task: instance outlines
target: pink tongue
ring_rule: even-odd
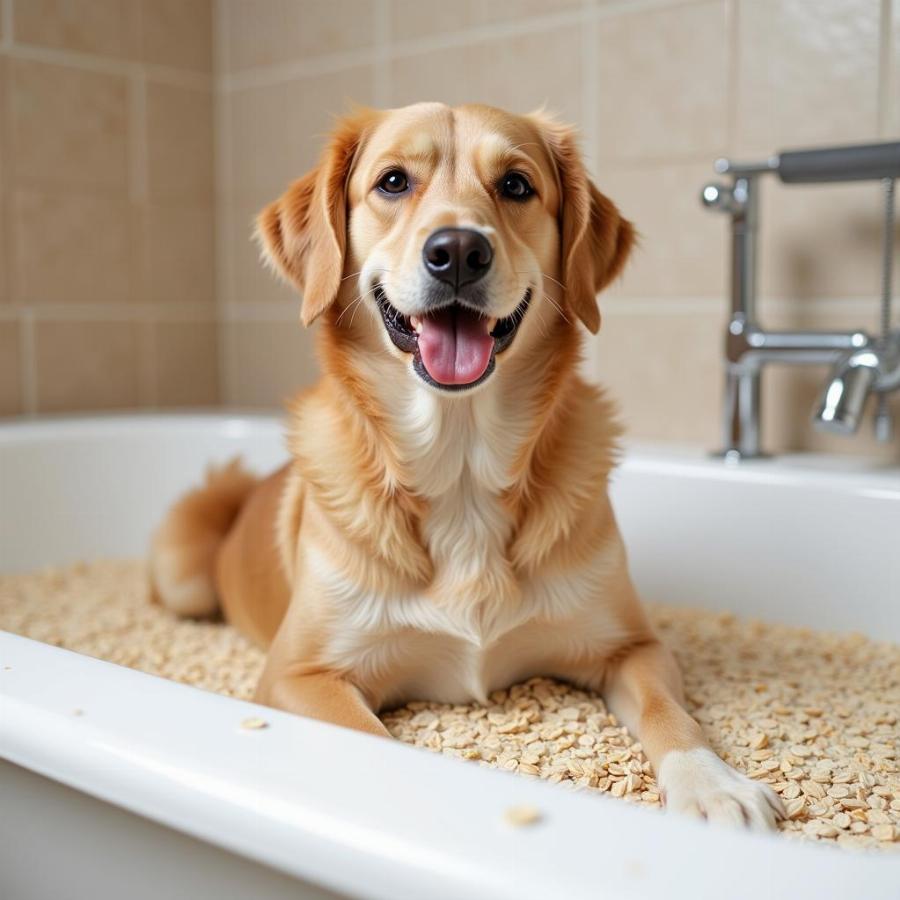
[[[429,375],[438,383],[448,385],[464,385],[477,381],[484,373],[489,365],[495,341],[488,332],[488,320],[458,307],[450,307],[422,319],[422,327],[418,339],[418,347],[422,361]]]

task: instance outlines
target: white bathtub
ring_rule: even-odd
[[[337,895],[388,900],[721,897],[900,897],[900,855],[868,855],[713,828],[482,768],[211,694],[0,632],[0,820],[0,895],[5,900],[53,897],[331,897]],[[900,641],[900,470],[811,457],[768,461],[732,468],[697,453],[633,449],[615,477],[614,497],[639,587],[648,599],[734,610],[744,615],[863,632]],[[0,425],[0,571],[17,571],[94,556],[142,555],[149,531],[174,495],[196,481],[206,463],[242,453],[253,466],[268,470],[284,457],[278,424],[269,418],[210,416],[123,417]],[[541,824],[519,830],[504,824],[503,810],[525,802],[543,811]],[[237,724],[250,714],[264,715],[272,727],[258,732],[241,731]]]

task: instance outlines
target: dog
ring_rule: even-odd
[[[339,121],[319,164],[258,216],[257,233],[267,263],[302,294],[302,324],[321,320],[317,337],[323,378],[289,405],[289,464],[261,482],[233,464],[209,474],[206,483],[174,504],[153,541],[150,566],[154,597],[181,616],[207,616],[217,611],[268,653],[255,698],[262,704],[386,737],[376,712],[414,699],[448,703],[485,702],[490,692],[539,674],[601,692],[610,710],[643,744],[668,809],[737,825],[771,828],[784,813],[776,793],[732,769],[714,753],[686,709],[677,664],[657,638],[635,593],[607,490],[620,432],[611,402],[578,374],[583,329],[595,334],[601,324],[596,295],[621,273],[635,240],[634,228],[587,176],[574,131],[542,112],[521,116],[484,106],[426,103],[391,111],[358,109]]]

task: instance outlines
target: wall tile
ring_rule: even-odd
[[[211,0],[141,0],[141,31],[142,59],[148,63],[202,72],[210,72],[212,68],[212,45],[213,23]]]
[[[271,65],[300,60],[322,55],[366,48],[374,42],[376,4],[368,0],[305,0],[301,3],[291,0],[244,0],[227,5],[227,49],[228,71],[234,72],[253,67]]]
[[[12,322],[0,321],[0,416],[16,415],[22,412],[20,373],[20,341],[19,324]]]
[[[727,218],[705,210],[699,200],[702,185],[715,177],[711,165],[699,164],[652,165],[627,168],[601,165],[597,184],[619,207],[623,214],[633,222],[641,237],[622,278],[610,289],[613,295],[635,297],[724,297],[726,290],[727,256],[729,243]]]
[[[502,3],[479,0],[459,0],[449,3],[444,0],[393,0],[391,12],[391,32],[393,40],[406,40],[424,37],[438,36],[474,27],[505,22],[518,22],[526,18],[564,12],[577,11],[582,5],[581,0],[506,0]]]
[[[138,44],[138,9],[136,0],[13,0],[13,15],[16,43],[57,49],[68,50],[103,56],[126,58],[135,56]]]
[[[90,322],[83,321],[45,322],[36,324],[36,355],[38,407],[41,412],[54,412],[75,410],[128,408],[138,405],[137,348],[137,327],[130,323]]]
[[[883,201],[880,185],[872,182],[849,184],[802,186],[785,186],[773,180],[763,184],[760,212],[760,268],[759,291],[762,296],[792,299],[847,297],[875,297],[879,295],[881,282]],[[898,224],[894,253],[900,253],[900,222]]]
[[[209,201],[213,191],[213,157],[212,102],[209,92],[150,82],[147,87],[147,146],[149,189],[150,200],[168,199],[180,202]]]
[[[260,205],[276,197],[293,181],[314,165],[322,149],[335,117],[347,109],[350,103],[369,104],[373,101],[372,88],[374,74],[371,67],[363,67],[261,87],[234,91],[230,98],[231,184],[235,193],[253,191],[253,200]]]
[[[7,201],[0,183],[0,305],[10,300],[11,296],[10,254],[7,249],[7,233],[6,221],[7,215],[6,211]]]
[[[233,374],[232,391],[227,401],[235,405],[278,409],[301,388],[314,382],[320,376],[313,348],[313,330],[304,330],[299,323],[299,312],[297,323],[263,322],[232,322],[226,324],[228,345],[231,356],[230,368]]]
[[[7,106],[7,58],[0,53],[0,304],[10,299],[9,286],[9,257],[7,247],[9,232],[7,225],[7,199],[10,183],[10,156],[7,137],[7,117],[5,113]]]
[[[179,322],[175,323],[156,323],[155,330],[156,366],[157,373],[156,402],[159,407],[208,406],[218,402],[218,363],[217,328],[215,322]]]
[[[230,299],[242,302],[293,301],[299,305],[299,299],[295,291],[272,272],[261,260],[259,246],[253,238],[254,218],[263,206],[256,201],[239,198],[232,208],[228,223],[229,230],[228,247],[230,270]]]
[[[131,210],[127,200],[115,194],[61,190],[17,189],[12,197],[13,259],[12,277],[15,296],[20,302],[122,302],[130,300],[136,292]]]
[[[11,82],[11,110],[12,168],[17,179],[117,189],[126,189],[128,177],[127,131],[127,83],[125,78],[25,60],[10,60]]]
[[[622,420],[630,439],[657,439],[698,444],[713,449],[719,442],[722,381],[721,347],[726,318],[724,312],[714,308],[708,313],[689,314],[681,313],[631,314],[619,306],[606,310],[601,331],[592,341],[589,350],[598,380],[607,387],[620,406]]]
[[[146,209],[147,270],[145,277],[147,299],[153,302],[214,302],[213,218],[211,207],[205,206],[151,206]]]
[[[440,101],[453,105],[465,103],[484,103],[524,114],[544,104],[568,122],[578,123],[582,117],[581,90],[581,33],[578,27],[565,27],[534,34],[517,35],[462,47],[397,58],[391,64],[391,104],[397,106],[427,100]]]
[[[829,143],[850,143],[875,139],[877,127],[878,46],[880,4],[872,0],[819,0],[813,4],[803,0],[742,0],[739,9],[739,30],[737,112],[737,153],[764,156],[781,149]]]
[[[8,119],[7,113],[8,83],[8,58],[0,51],[0,190],[3,189],[4,182],[8,181],[9,174],[6,162],[8,158],[6,143],[7,143]]]
[[[656,9],[641,13],[626,13],[598,22],[598,55],[599,99],[597,130],[600,137],[600,157],[630,160],[645,158],[664,159],[688,156],[713,159],[725,150],[727,137],[728,25],[724,0],[693,5]]]
[[[885,105],[883,112],[883,118],[885,133],[881,136],[887,139],[900,139],[900,3],[891,3],[891,20],[889,24],[891,34],[888,43],[888,52],[889,56],[888,65],[886,90],[882,101]]]
[[[370,66],[263,87],[234,91],[229,101],[231,176],[228,186],[230,198],[221,200],[217,212],[220,227],[226,228],[227,264],[231,270],[225,290],[227,298],[239,301],[283,300],[296,296],[261,265],[257,245],[251,239],[255,216],[266,204],[280,196],[292,182],[314,166],[325,144],[335,116],[347,108],[348,101],[370,104],[373,76]]]

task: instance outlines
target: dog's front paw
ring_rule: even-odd
[[[755,781],[736,771],[707,748],[697,748],[689,751],[671,751],[665,755],[659,768],[658,783],[667,809],[716,822],[760,829],[772,829],[785,814],[780,798],[769,786]]]

